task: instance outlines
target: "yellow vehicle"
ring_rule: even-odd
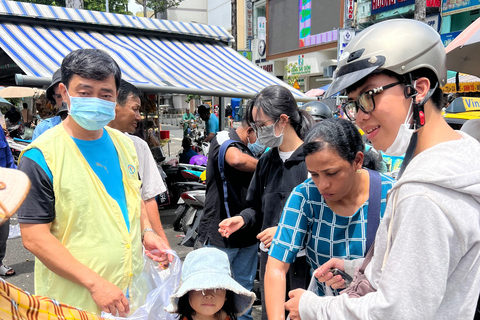
[[[447,123],[454,129],[459,130],[465,121],[472,119],[480,119],[480,98],[466,97],[458,97],[447,107],[443,113],[443,115]]]

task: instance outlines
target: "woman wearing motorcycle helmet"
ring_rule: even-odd
[[[303,140],[307,132],[314,123],[310,115],[306,111],[299,110],[291,92],[283,86],[276,85],[267,87],[254,97],[254,101],[247,112],[249,121],[255,130],[260,143],[272,149],[261,155],[247,193],[247,200],[250,208],[244,209],[239,215],[221,221],[219,231],[223,236],[228,237],[245,225],[254,227],[259,226],[261,231],[257,237],[260,241],[262,252],[260,256],[260,275],[262,295],[262,319],[267,319],[266,310],[264,306],[263,278],[268,257],[267,253],[276,230],[284,204],[293,188],[308,178],[308,174],[302,149]],[[307,287],[310,277],[305,253],[291,265],[287,281],[291,288]]]
[[[290,300],[286,303],[291,319],[365,319],[373,317],[379,319],[473,319],[480,290],[480,168],[471,165],[480,159],[480,144],[472,138],[450,128],[441,115],[442,93],[440,89],[446,82],[446,54],[438,33],[425,24],[414,20],[398,19],[378,23],[364,30],[354,38],[340,58],[333,81],[326,96],[342,91],[348,95],[349,100],[343,107],[346,114],[365,132],[375,148],[391,155],[406,154],[400,177],[391,192],[384,218],[378,229],[372,258],[364,270],[364,275],[370,286],[357,299],[345,294],[336,297],[317,297],[314,293],[297,290],[290,292]],[[364,259],[349,261],[332,258],[314,272],[314,276],[334,289],[345,286],[341,276],[333,276],[329,268],[337,268],[351,275]]]

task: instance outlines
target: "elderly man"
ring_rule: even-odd
[[[31,191],[18,213],[24,246],[36,256],[35,271],[35,293],[46,296],[97,314],[103,311],[124,316],[129,313],[129,298],[133,293],[132,281],[143,269],[142,242],[146,249],[147,256],[162,263],[168,263],[164,248],[164,243],[151,227],[140,194],[141,182],[138,177],[138,159],[132,141],[122,133],[106,126],[114,117],[121,72],[115,61],[104,51],[92,49],[81,49],[69,53],[61,64],[62,82],[58,87],[69,108],[69,115],[61,124],[49,130],[36,140],[22,153],[19,168],[29,176],[32,185]],[[158,254],[153,256],[152,250]]]
[[[141,119],[140,113],[141,101],[141,91],[131,84],[121,79],[115,110],[116,117],[107,125],[124,133],[133,141],[139,161],[139,174],[142,181],[141,195],[146,207],[148,217],[153,229],[164,240],[166,245],[166,249],[170,249],[169,244],[161,223],[157,203],[155,199],[156,196],[166,191],[166,188],[158,170],[154,159],[146,142],[137,136],[129,135],[135,132],[138,123]]]

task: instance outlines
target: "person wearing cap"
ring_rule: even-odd
[[[46,90],[46,98],[54,105],[56,110],[56,114],[54,117],[46,119],[42,121],[36,126],[32,137],[32,141],[33,141],[50,128],[54,127],[59,124],[67,117],[68,113],[68,109],[66,103],[63,103],[63,99],[60,93],[59,85],[62,79],[61,76],[61,68],[55,71],[52,77],[52,82]]]
[[[3,264],[3,260],[5,256],[7,243],[9,232],[10,221],[8,218],[0,227],[0,276],[10,276],[15,274],[15,272],[12,268],[7,266]],[[10,148],[5,136],[3,129],[0,126],[0,168],[10,168],[15,169],[17,168],[15,164],[13,156]],[[0,182],[0,188],[2,185]]]
[[[219,123],[218,119],[214,114],[210,112],[210,107],[207,105],[202,105],[198,106],[198,111],[200,118],[206,122],[205,128],[206,132],[204,142],[209,142],[216,134],[219,130]]]
[[[130,312],[129,296],[133,291],[133,279],[143,271],[142,243],[148,257],[164,265],[169,264],[163,242],[151,227],[140,193],[141,182],[138,173],[138,160],[132,140],[119,131],[106,126],[115,116],[116,100],[121,77],[121,70],[115,61],[104,51],[95,49],[80,49],[71,52],[63,59],[61,67],[62,81],[59,85],[60,91],[69,108],[69,115],[61,124],[50,129],[27,147],[21,154],[19,168],[28,175],[32,184],[31,191],[18,212],[18,217],[24,246],[35,255],[35,293],[98,314],[102,311],[123,317]]]
[[[319,122],[323,120],[328,119],[333,117],[332,112],[332,111],[329,106],[324,103],[320,101],[310,101],[302,106],[301,109],[304,110],[310,114],[316,122]]]
[[[213,320],[236,320],[238,316],[242,315],[252,306],[255,299],[255,294],[244,288],[232,278],[229,261],[227,254],[217,249],[205,247],[190,252],[186,257],[182,267],[181,284],[177,289],[170,297],[170,303],[165,310],[170,313],[175,313],[179,315],[179,320],[190,320],[194,319]]]
[[[150,149],[145,141],[136,136],[132,135],[135,131],[137,125],[141,120],[140,109],[142,92],[133,85],[121,79],[116,103],[115,112],[115,119],[109,122],[108,126],[124,133],[133,141],[139,161],[139,174],[142,181],[141,194],[143,202],[144,201],[148,217],[153,230],[160,236],[165,243],[165,250],[170,250],[169,243],[161,223],[158,207],[155,197],[160,194],[166,191],[166,188],[161,177]]]
[[[333,276],[329,270],[334,267],[353,276],[356,269],[363,282],[351,284],[346,293],[336,297],[318,297],[312,292],[297,290],[289,292],[290,299],[284,306],[289,310],[291,319],[473,319],[480,291],[480,169],[474,165],[480,157],[480,144],[468,135],[453,130],[442,117],[443,96],[441,88],[446,84],[447,74],[445,49],[438,33],[426,24],[415,20],[395,19],[378,23],[365,29],[348,44],[339,60],[332,82],[326,95],[330,96],[338,92],[348,95],[348,101],[343,106],[345,113],[367,136],[374,148],[390,155],[406,154],[397,182],[391,190],[384,217],[379,226],[374,244],[365,259],[351,260],[331,259],[313,273],[320,280],[335,289],[345,287],[342,275]]]

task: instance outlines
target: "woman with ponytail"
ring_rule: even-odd
[[[222,221],[219,226],[219,232],[227,238],[234,232],[245,226],[256,228],[260,231],[257,237],[260,241],[261,257],[260,274],[262,298],[262,320],[267,319],[263,286],[263,278],[268,257],[268,251],[274,235],[285,203],[293,188],[308,178],[308,174],[302,147],[304,137],[314,122],[313,118],[307,113],[299,109],[293,96],[289,90],[281,86],[271,86],[264,89],[254,97],[253,103],[248,104],[252,107],[247,110],[250,124],[255,130],[260,143],[271,149],[262,156],[257,165],[256,170],[247,194],[247,200],[250,206],[238,215]],[[295,262],[291,264],[287,279],[287,289],[307,288],[310,279],[309,268],[306,262],[305,253],[300,251]]]

